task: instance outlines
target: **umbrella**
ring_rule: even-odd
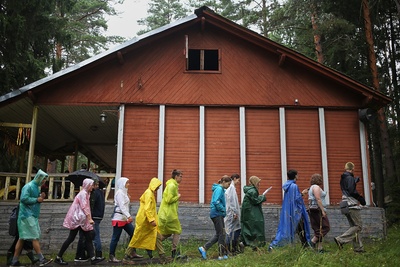
[[[67,176],[67,179],[71,181],[74,185],[74,186],[78,188],[81,186],[82,186],[83,180],[87,178],[90,178],[94,180],[98,180],[99,182],[99,188],[103,189],[106,185],[102,178],[100,177],[95,173],[85,170],[78,170],[74,172],[73,172]]]

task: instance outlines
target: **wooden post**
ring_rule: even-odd
[[[28,155],[28,160],[26,178],[26,183],[28,183],[31,179],[31,175],[33,164],[33,160],[35,147],[37,123],[38,111],[38,106],[35,105],[33,108],[32,124],[31,129],[30,143]]]

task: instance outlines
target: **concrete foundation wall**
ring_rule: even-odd
[[[65,216],[71,203],[51,202],[44,202],[42,205],[40,218],[39,220],[42,233],[41,244],[42,250],[45,254],[57,252],[67,237],[69,232],[62,224]],[[208,240],[214,233],[214,228],[211,220],[209,217],[209,205],[191,204],[180,203],[179,214],[183,232],[181,239],[186,240],[191,238],[195,238],[201,240]],[[386,226],[385,213],[382,208],[366,208],[361,211],[363,225],[363,229],[362,233],[364,238],[383,238],[386,234]],[[12,209],[16,206],[16,202],[0,202],[0,220],[0,237],[2,241],[0,244],[0,254],[4,255],[12,243],[14,238],[8,235],[8,219]],[[327,235],[327,241],[332,241],[334,237],[344,232],[348,229],[348,222],[344,215],[341,214],[339,207],[328,207],[328,216],[332,230]],[[263,206],[265,222],[266,240],[268,244],[274,237],[277,229],[281,206]],[[104,219],[101,224],[101,239],[104,252],[108,252],[112,233],[111,218],[111,214],[113,210],[113,204],[107,202]],[[121,245],[128,242],[126,233],[124,231],[118,244]],[[132,214],[136,215],[139,203],[132,203],[131,208]],[[77,238],[67,251],[75,251],[78,237]]]

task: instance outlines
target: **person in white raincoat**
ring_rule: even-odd
[[[103,258],[96,258],[94,252],[93,241],[94,235],[93,226],[94,222],[91,215],[90,203],[89,199],[90,193],[93,189],[94,180],[87,178],[83,181],[82,189],[76,196],[68,211],[64,220],[63,226],[70,230],[69,235],[62,245],[60,250],[57,255],[55,262],[60,265],[68,265],[68,263],[63,260],[62,256],[69,246],[74,240],[79,231],[82,231],[85,238],[85,244],[91,260],[91,264],[95,264],[105,259]]]
[[[235,173],[231,175],[232,182],[225,192],[226,206],[226,215],[224,219],[226,234],[226,244],[229,251],[234,254],[241,252],[238,247],[239,243],[239,239],[241,231],[240,214],[240,207],[237,193],[235,185],[240,182],[240,175]]]

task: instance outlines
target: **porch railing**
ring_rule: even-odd
[[[77,192],[79,192],[80,188],[75,188],[74,184],[67,179],[68,173],[64,174],[55,173],[53,174],[49,173],[49,179],[45,186],[42,187],[42,191],[46,191],[46,199],[54,201],[72,201],[74,198]],[[22,188],[25,183],[26,177],[26,173],[10,173],[0,172],[0,200],[20,200],[20,193]],[[111,202],[113,200],[113,190],[112,183],[115,178],[115,173],[109,173],[105,174],[96,174],[102,178],[106,185],[105,190],[105,198],[107,202],[109,197]],[[32,175],[33,180],[34,175]]]

